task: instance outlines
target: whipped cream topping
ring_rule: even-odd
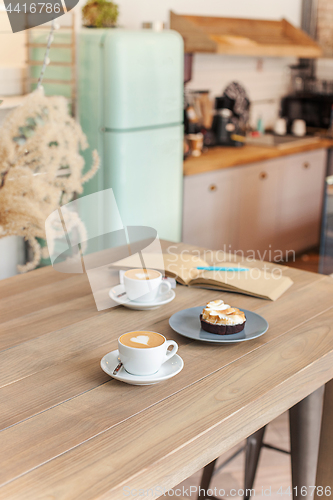
[[[208,303],[204,309],[202,315],[203,319],[213,324],[236,325],[244,323],[246,319],[244,313],[238,309],[230,307],[230,305],[224,303],[223,300],[215,300]]]
[[[209,312],[216,312],[217,314],[221,314],[220,312],[222,311],[230,308],[230,305],[226,304],[225,304],[223,300],[215,300],[208,303],[207,304],[205,308],[206,311]]]

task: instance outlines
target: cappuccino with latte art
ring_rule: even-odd
[[[157,372],[165,362],[175,355],[178,349],[177,343],[172,340],[166,340],[162,334],[156,332],[144,331],[127,332],[119,337],[118,344],[119,357],[127,372],[134,375],[151,375]],[[168,350],[170,346],[173,350]]]
[[[123,335],[119,338],[120,343],[124,345],[129,347],[142,349],[153,348],[161,345],[165,342],[165,338],[161,334],[153,332],[145,331],[133,331],[135,332],[130,332]]]

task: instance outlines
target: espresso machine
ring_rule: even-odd
[[[244,145],[246,129],[249,117],[250,102],[245,90],[239,83],[233,82],[225,89],[222,96],[215,99],[215,114],[213,122],[213,128],[215,135],[217,145],[221,145],[239,147]]]

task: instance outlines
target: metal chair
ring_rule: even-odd
[[[250,499],[250,495],[246,493],[253,488],[256,473],[260,456],[261,449],[265,447],[284,453],[290,454],[290,452],[263,442],[264,434],[265,436],[266,425],[247,438],[246,445],[238,450],[217,468],[216,467],[216,463],[218,459],[216,459],[206,466],[204,468],[200,485],[201,490],[207,492],[210,486],[213,475],[217,474],[222,469],[241,453],[245,450],[245,463],[244,486],[244,500]],[[199,494],[197,499],[204,500],[221,500],[212,495],[207,495],[203,496]]]
[[[324,387],[323,386],[298,403],[289,410],[290,433],[291,452],[276,447],[263,442],[265,433],[266,425],[247,438],[246,446],[240,449],[225,462],[216,469],[217,458],[204,467],[200,485],[201,490],[206,492],[209,488],[213,475],[226,465],[245,449],[244,493],[244,500],[249,500],[250,496],[248,493],[253,488],[261,451],[263,447],[286,453],[291,455],[293,499],[312,500],[310,486],[315,485],[321,423]],[[202,495],[198,494],[198,500],[222,500],[212,495]],[[301,495],[301,487],[307,487],[308,495]],[[305,488],[302,491],[304,494]]]

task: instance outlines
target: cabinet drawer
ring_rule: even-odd
[[[240,208],[238,225],[239,237],[238,239],[239,249],[247,253],[250,252],[259,259],[268,259],[269,251],[276,246],[276,238],[278,223],[278,202],[279,192],[278,188],[279,180],[279,169],[275,162],[268,161],[243,167],[239,182],[240,202]]]
[[[283,251],[293,250],[298,252],[319,243],[319,238],[324,190],[324,181],[326,170],[326,164],[327,150],[318,150],[289,157],[282,163],[280,184],[281,194],[279,200],[279,226],[278,230],[280,237],[280,246]]]
[[[319,243],[319,239],[326,167],[327,151],[322,149],[304,153],[282,157],[267,161],[185,177],[184,190],[183,241],[195,245],[217,249],[250,251],[258,258],[269,259],[291,250],[299,252]]]
[[[184,182],[183,242],[213,249],[225,249],[227,250],[236,248],[238,209],[239,209],[237,184],[238,172],[239,168],[234,168],[192,176],[185,177]]]

